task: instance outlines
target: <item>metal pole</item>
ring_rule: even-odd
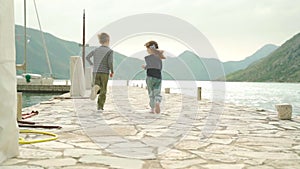
[[[83,35],[82,50],[82,55],[83,69],[85,73],[85,10],[83,10]]]
[[[26,67],[27,53],[27,35],[26,20],[26,0],[24,0],[24,63],[23,61],[24,69],[24,73],[26,73],[27,69],[26,70],[27,65]]]

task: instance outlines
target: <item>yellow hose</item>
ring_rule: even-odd
[[[20,130],[20,133],[33,133],[46,135],[53,136],[53,137],[43,139],[31,140],[26,141],[24,138],[20,137],[19,140],[19,144],[28,144],[37,143],[51,141],[55,140],[59,137],[56,134],[48,132],[41,131],[35,130]]]

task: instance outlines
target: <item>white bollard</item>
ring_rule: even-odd
[[[81,57],[77,56],[71,56],[70,59],[70,76],[71,82],[70,95],[73,96],[79,96],[83,97],[85,94],[86,87],[85,86],[85,79],[84,74],[82,61]]]
[[[285,103],[281,104],[276,104],[275,106],[277,110],[278,114],[278,118],[281,120],[290,120],[292,115],[292,105]]]
[[[93,76],[92,72],[92,68],[91,67],[87,67],[86,69],[85,67],[85,83],[86,89],[90,90],[92,87]]]

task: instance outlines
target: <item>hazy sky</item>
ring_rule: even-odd
[[[216,51],[220,60],[224,61],[235,60],[241,60],[253,53],[264,45],[269,43],[280,45],[290,38],[294,35],[300,32],[300,0],[164,0],[166,1],[158,0],[36,0],[43,31],[50,33],[60,38],[80,43],[82,40],[82,18],[83,8],[86,12],[86,40],[90,39],[95,33],[105,26],[124,17],[137,14],[150,13],[154,13],[167,14],[185,20],[197,28],[210,42]],[[130,39],[122,45],[117,46],[115,49],[120,52],[129,55],[133,53],[137,50],[143,49],[143,44],[134,44],[142,40]],[[27,26],[33,28],[39,28],[34,9],[33,0],[27,0]],[[23,0],[15,0],[15,23],[23,26]],[[185,47],[176,47],[176,42],[166,45],[162,39],[161,48],[165,47],[169,51],[175,54],[179,54]],[[140,46],[136,48],[132,46]],[[173,49],[170,45],[173,44]]]

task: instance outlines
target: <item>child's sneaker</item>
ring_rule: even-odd
[[[149,113],[154,114],[154,112],[155,114],[154,109],[150,108],[152,109],[149,111]]]
[[[103,112],[104,110],[104,109],[98,106],[97,107],[97,111]]]
[[[94,85],[91,91],[90,99],[92,100],[96,100],[95,99],[97,96],[97,94],[100,89],[100,87],[98,85]]]

